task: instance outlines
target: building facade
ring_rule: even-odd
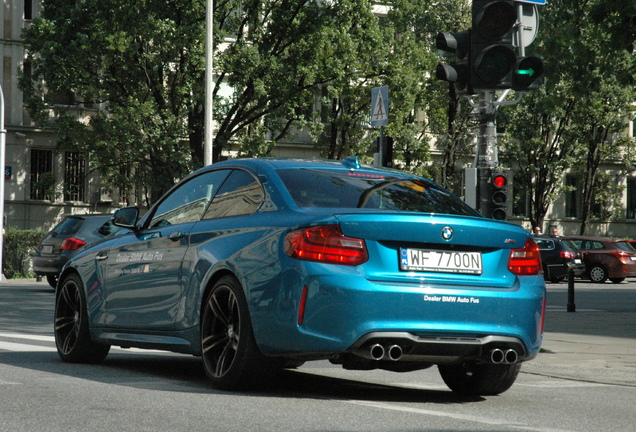
[[[100,185],[99,178],[89,172],[85,155],[79,152],[58,152],[55,134],[50,130],[37,128],[25,109],[21,92],[18,88],[19,71],[30,72],[24,45],[21,39],[21,33],[41,11],[40,0],[12,0],[3,2],[0,22],[2,65],[0,80],[5,100],[6,157],[5,176],[5,226],[12,226],[24,229],[37,228],[50,229],[64,213],[80,213],[111,212],[117,205],[111,194]]]
[[[57,222],[62,214],[75,213],[111,212],[120,205],[116,194],[101,186],[99,176],[89,171],[86,155],[79,152],[58,151],[56,135],[50,130],[38,128],[29,116],[25,108],[22,95],[18,88],[19,70],[29,74],[30,67],[21,37],[21,33],[41,11],[40,0],[14,0],[3,2],[0,12],[3,16],[0,21],[2,62],[0,81],[5,99],[6,156],[5,179],[5,226],[12,226],[24,229],[34,228],[49,229]],[[636,167],[630,171],[610,162],[603,167],[604,171],[613,175],[617,184],[623,186],[622,208],[618,209],[622,216],[609,222],[592,220],[590,233],[604,236],[636,238]],[[555,226],[561,234],[577,234],[580,226],[580,194],[577,189],[560,197],[552,205],[542,228],[547,232],[550,227]],[[272,152],[272,156],[317,157],[318,153],[308,134],[298,131],[293,141],[279,142]],[[510,220],[530,229],[527,213],[522,198]],[[562,181],[576,187],[580,181],[576,176],[565,173]],[[441,160],[442,152],[434,147],[430,153],[435,160]],[[630,136],[634,136],[635,123],[632,119],[626,132]],[[231,157],[238,150],[230,147],[225,156]],[[524,192],[516,189],[517,194]]]

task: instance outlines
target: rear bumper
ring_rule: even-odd
[[[69,256],[43,257],[45,256],[33,255],[33,270],[37,275],[52,276],[57,276],[66,262],[69,260]]]
[[[327,358],[331,355],[348,354],[368,358],[369,347],[377,343],[386,350],[394,343],[401,343],[402,359],[440,363],[456,362],[463,358],[482,358],[492,349],[516,349],[520,361],[529,360],[538,354],[542,339],[541,331],[545,293],[545,285],[542,275],[520,277],[508,288],[481,287],[418,283],[400,284],[370,281],[356,273],[355,269],[346,269],[340,274],[301,277],[297,272],[282,274],[283,285],[277,292],[278,299],[270,299],[266,302],[254,298],[252,314],[254,334],[263,353],[271,355],[307,355],[307,358]],[[298,325],[298,312],[304,285],[308,288],[302,324]]]

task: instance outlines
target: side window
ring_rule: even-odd
[[[598,250],[605,249],[605,246],[600,242],[595,242],[597,241],[593,242],[593,249]]]
[[[239,170],[234,170],[223,184],[215,196],[206,213],[203,219],[208,219],[251,214],[257,211],[264,199],[264,191],[259,181],[253,176],[245,171]]]
[[[176,189],[157,206],[150,222],[149,228],[199,221],[203,215],[212,198],[229,174],[231,170],[219,170],[203,174],[191,179]]]

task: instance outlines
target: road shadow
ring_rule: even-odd
[[[385,402],[455,404],[472,403],[486,400],[480,397],[467,397],[458,395],[448,390],[413,388],[377,383],[373,383],[373,371],[369,371],[369,381],[361,381],[318,374],[315,367],[278,371],[268,385],[260,387],[256,390],[244,392],[226,392],[215,389],[208,381],[203,370],[200,358],[168,353],[163,354],[110,354],[102,364],[98,365],[63,363],[55,352],[0,352],[0,363],[46,373],[64,375],[73,378],[108,384],[144,389],[192,393],[285,398],[319,399],[370,402]]]

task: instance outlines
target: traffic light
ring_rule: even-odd
[[[498,220],[506,220],[508,213],[508,191],[509,181],[506,173],[502,171],[493,171],[491,177],[490,183],[491,211],[491,218]]]
[[[436,71],[436,78],[442,80],[453,82],[460,93],[471,92],[467,87],[469,80],[469,62],[470,34],[470,30],[466,30],[458,33],[438,33],[436,40],[436,48],[446,52],[455,53],[456,59],[452,64],[438,64]]]
[[[532,56],[526,57],[518,57],[513,73],[512,86],[511,88],[518,91],[532,90],[538,88],[540,83],[539,79],[542,75],[544,69],[543,62],[540,58]]]
[[[506,0],[495,1],[491,0],[473,0],[472,9],[472,26],[470,42],[470,62],[469,85],[472,90],[479,90],[508,89],[512,88],[512,72],[518,60],[513,45],[513,33],[517,19],[517,11],[514,1]]]

